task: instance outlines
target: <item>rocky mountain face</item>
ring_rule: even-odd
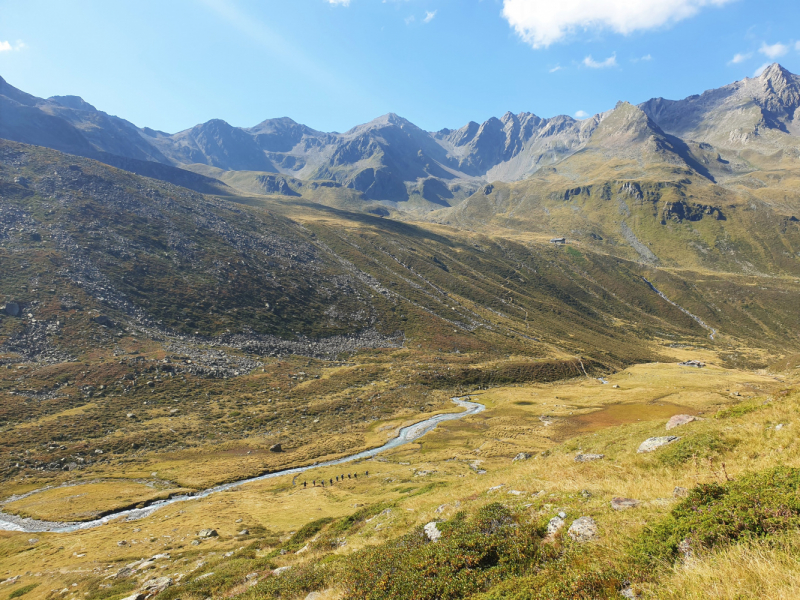
[[[392,113],[342,133],[322,133],[287,118],[266,120],[251,128],[236,128],[218,118],[175,134],[154,131],[104,113],[75,95],[42,99],[26,94],[0,79],[0,137],[44,146],[113,163],[109,155],[171,166],[205,165],[228,171],[252,171],[286,175],[302,180],[332,181],[361,194],[366,199],[395,204],[408,201],[429,209],[453,206],[482,189],[486,182],[511,182],[524,179],[545,168],[559,167],[575,153],[594,153],[601,159],[637,160],[642,170],[654,162],[670,164],[705,178],[736,176],[764,165],[777,150],[800,158],[800,78],[774,63],[760,75],[681,100],[651,99],[636,108],[627,103],[583,121],[563,115],[545,119],[530,113],[510,114],[481,123],[470,122],[460,129],[428,132]]]

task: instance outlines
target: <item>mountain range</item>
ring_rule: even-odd
[[[581,121],[564,115],[543,119],[531,113],[509,114],[480,123],[471,122],[458,129],[426,132],[398,115],[388,114],[343,133],[320,132],[287,118],[269,119],[249,128],[236,128],[217,118],[174,134],[139,127],[119,117],[108,115],[77,96],[55,96],[44,100],[24,93],[0,78],[0,137],[88,157],[183,185],[222,189],[221,184],[141,162],[188,169],[219,180],[220,174],[241,171],[275,174],[279,177],[263,177],[254,189],[262,193],[296,195],[305,181],[352,189],[367,201],[381,201],[392,206],[428,210],[456,205],[489,183],[521,181],[545,169],[559,168],[572,156],[591,152],[604,159],[645,155],[644,162],[658,160],[690,175],[721,182],[784,161],[800,158],[800,78],[774,63],[757,76],[678,101],[655,98],[636,106],[621,102],[613,109]]]

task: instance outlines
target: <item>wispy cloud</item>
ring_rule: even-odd
[[[751,58],[753,53],[737,53],[729,62],[728,64],[739,64]]]
[[[777,43],[770,45],[762,42],[762,46],[759,48],[759,52],[772,59],[775,59],[785,55],[789,50],[789,46],[781,43]]]
[[[795,43],[795,50],[800,51],[800,41],[799,41]]]
[[[0,41],[0,52],[6,52],[19,51],[25,48],[25,44],[20,40],[18,40],[13,44],[8,41]]]
[[[582,110],[578,110],[575,114],[575,118],[580,119],[584,119],[590,116],[589,113],[586,112]]]
[[[368,92],[360,87],[357,83],[346,78],[314,60],[304,53],[302,49],[250,13],[246,12],[233,3],[222,0],[202,0],[202,4],[215,13],[222,23],[234,29],[268,54],[273,58],[313,81],[331,93],[344,97],[355,93],[364,104],[375,103]]]
[[[652,55],[649,54],[631,59],[631,62],[635,63],[642,62],[647,62],[652,60]]]
[[[414,15],[410,15],[404,19],[406,25],[409,25],[415,22],[416,21],[416,17]]]
[[[614,54],[606,59],[602,61],[595,61],[591,55],[584,58],[583,63],[586,67],[597,69],[604,68],[608,68],[612,67],[617,66],[616,54]]]
[[[350,0],[327,0],[328,4],[335,5],[344,6],[346,7],[350,5]]]
[[[560,0],[503,0],[503,16],[518,35],[534,48],[542,48],[564,39],[580,30],[608,30],[625,35],[638,31],[649,30],[680,21],[693,16],[702,8],[708,6],[721,6],[734,0]]]
[[[425,23],[429,23],[436,17],[438,10],[433,10],[435,11],[426,11],[425,17],[423,18],[423,22]]]
[[[563,69],[562,68],[560,65],[556,65],[556,66],[550,69],[549,72],[550,73],[554,73],[559,71]]]

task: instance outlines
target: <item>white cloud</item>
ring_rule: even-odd
[[[411,23],[415,22],[416,19],[414,15],[412,15],[404,19],[406,25],[410,25]]]
[[[752,53],[748,53],[744,54],[740,53],[736,53],[729,63],[730,64],[738,64],[743,62],[747,60],[752,57]]]
[[[761,75],[771,64],[772,63],[767,62],[758,67],[755,71],[753,75],[755,77],[757,77]]]
[[[26,46],[21,40],[17,40],[15,45],[8,41],[0,41],[0,52],[20,51],[26,47]]]
[[[435,11],[426,11],[425,18],[424,16],[423,21],[424,23],[428,23],[430,22],[435,18],[438,11],[434,10]]]
[[[337,5],[344,6],[346,7],[350,5],[350,0],[327,0],[328,3],[332,5]]]
[[[799,51],[800,51],[800,41],[799,41],[795,43],[795,49]]]
[[[575,114],[575,118],[580,119],[584,119],[590,116],[588,113],[582,110],[578,110]]]
[[[503,0],[503,16],[521,38],[535,48],[547,47],[573,33],[580,30],[600,30],[607,29],[622,34],[651,29],[677,22],[695,15],[702,7],[724,5],[734,0],[557,0]]]
[[[562,70],[562,68],[560,65],[556,65],[556,66],[550,69],[549,72],[550,73],[554,73],[558,71]]]
[[[615,54],[603,61],[595,61],[591,55],[584,58],[583,63],[585,66],[596,69],[601,68],[607,68],[617,66],[616,58],[616,54]]]
[[[649,54],[646,55],[641,57],[640,60],[643,61],[650,61],[652,60],[652,56]]]
[[[785,45],[781,43],[777,43],[770,45],[765,44],[767,43],[762,43],[762,47],[758,51],[763,54],[769,58],[774,59],[778,58],[786,54],[789,50],[789,46]]]

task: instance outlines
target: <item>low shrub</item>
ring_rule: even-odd
[[[710,549],[746,539],[763,537],[800,527],[800,468],[777,467],[768,470],[748,475],[724,484],[702,484],[693,489],[687,498],[674,508],[666,518],[656,525],[645,530],[633,553],[638,562],[653,565],[672,562],[682,554],[697,549]]]
[[[349,557],[340,582],[347,599],[376,600],[400,598],[418,600],[442,600],[460,598],[484,591],[503,578],[523,574],[533,565],[539,564],[556,553],[552,546],[542,546],[543,528],[519,522],[517,515],[501,505],[496,503],[482,507],[470,521],[461,512],[451,521],[437,525],[443,536],[436,542],[430,542],[421,527],[400,538],[375,547],[366,548]]]

